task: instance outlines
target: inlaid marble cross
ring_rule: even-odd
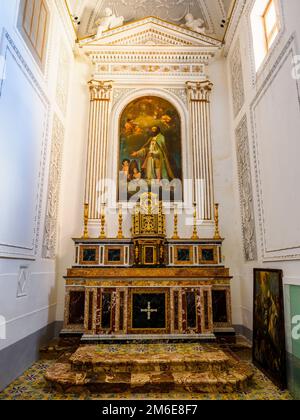
[[[156,309],[151,309],[151,302],[148,302],[148,305],[146,309],[141,309],[142,314],[143,313],[147,313],[147,319],[150,320],[151,320],[151,314],[155,312],[157,313],[159,311]]]

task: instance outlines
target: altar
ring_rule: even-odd
[[[90,63],[91,77],[87,84],[90,97],[85,181],[83,234],[74,238],[74,262],[65,275],[66,288],[64,328],[61,335],[81,337],[82,342],[144,340],[214,340],[218,334],[233,334],[231,311],[230,270],[224,266],[222,249],[223,241],[219,230],[219,208],[214,196],[211,117],[211,98],[213,87],[209,73],[210,64],[221,48],[221,43],[205,34],[152,17],[147,17],[142,20],[106,30],[79,42],[77,53]]]
[[[227,334],[233,332],[231,320],[230,274],[228,269],[222,264],[221,249],[223,240],[218,236],[218,228],[214,239],[167,239],[165,233],[165,216],[162,209],[162,204],[150,193],[144,193],[134,211],[132,219],[133,226],[131,239],[92,239],[86,238],[74,239],[75,249],[75,265],[67,271],[66,282],[65,324],[62,334],[82,335],[82,342],[89,342],[115,340],[119,341],[157,339],[180,340],[191,339],[214,340],[216,334]],[[122,229],[122,219],[120,215],[119,224]]]

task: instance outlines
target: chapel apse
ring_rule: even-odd
[[[154,96],[143,96],[129,103],[123,111],[120,118],[119,137],[119,202],[125,202],[142,192],[153,190],[161,196],[164,201],[182,201],[182,148],[181,121],[177,109],[169,102],[162,98]]]

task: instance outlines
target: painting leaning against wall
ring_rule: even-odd
[[[150,191],[159,194],[164,201],[182,201],[183,190],[182,185],[182,156],[181,133],[181,123],[179,113],[171,103],[161,97],[148,96],[138,98],[127,105],[120,118],[119,183],[119,201],[127,201],[146,191]]]
[[[277,385],[282,389],[286,389],[287,384],[286,363],[285,332],[283,294],[283,282],[282,280],[283,274],[281,270],[272,270],[254,269],[254,293],[253,324],[253,362],[259,368]]]

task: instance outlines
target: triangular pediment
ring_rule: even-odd
[[[173,24],[154,17],[149,17],[138,21],[132,22],[111,30],[106,31],[100,36],[91,37],[80,41],[81,46],[87,45],[90,47],[118,46],[123,47],[145,46],[182,47],[213,47],[217,48],[221,46],[221,42],[206,35],[189,30],[184,27]]]

